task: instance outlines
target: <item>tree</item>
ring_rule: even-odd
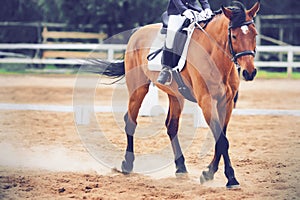
[[[62,10],[64,14],[64,18],[68,24],[91,24],[95,27],[101,29],[109,35],[113,35],[120,32],[139,26],[159,21],[161,15],[167,6],[168,0],[154,0],[150,1],[136,0],[105,0],[105,2],[102,0],[78,0],[74,6],[74,0],[66,0],[60,5],[60,10]]]
[[[41,21],[43,15],[39,12],[38,7],[26,0],[2,0],[2,4],[0,8],[0,22],[6,21],[11,22],[26,22]],[[36,27],[29,27],[11,26],[9,27],[1,27],[0,36],[1,42],[36,42],[37,36],[37,31]]]
[[[77,27],[77,30],[84,31],[84,29],[79,29],[80,25],[92,24],[93,31],[103,31],[110,36],[126,30],[152,23],[160,22],[160,16],[166,9],[169,0],[153,0],[149,1],[143,0],[2,0],[0,10],[0,21],[43,22],[48,22],[63,23]],[[300,5],[300,1],[290,0],[275,0],[269,1],[265,0],[261,0],[261,9],[259,14],[298,14]],[[36,30],[32,28],[21,27],[10,27],[5,29],[1,27],[0,38],[2,42],[37,42],[36,38]],[[229,6],[234,0],[227,0],[217,1],[209,0],[213,10],[219,9],[222,5]],[[249,9],[257,0],[239,0]],[[295,23],[293,21],[285,23]]]

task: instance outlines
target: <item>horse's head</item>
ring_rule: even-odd
[[[233,58],[233,61],[239,66],[243,76],[246,81],[252,81],[256,75],[257,71],[254,65],[254,60],[256,45],[256,39],[257,31],[254,24],[253,19],[258,11],[260,6],[258,1],[250,10],[246,10],[243,5],[239,3],[235,6],[231,8],[222,7],[223,12],[226,17],[230,20],[228,31],[228,42],[229,48]]]

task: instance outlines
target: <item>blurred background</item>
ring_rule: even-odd
[[[66,59],[87,57],[87,53],[83,54],[81,52],[90,52],[94,46],[86,46],[79,50],[74,45],[72,51],[69,49],[60,49],[54,46],[7,46],[7,44],[70,44],[98,44],[107,42],[117,44],[126,44],[129,34],[125,38],[120,36],[112,40],[106,40],[109,38],[124,31],[148,24],[160,22],[161,15],[165,10],[169,0],[154,0],[150,1],[136,0],[34,0],[1,0],[0,15],[0,58],[6,58],[6,60],[2,60],[1,68],[5,67],[13,70],[22,64],[21,60],[17,61],[10,60],[13,58],[36,58],[43,59],[48,58],[47,62],[39,60],[23,62],[23,68],[35,68],[56,67],[67,68],[74,67],[74,62],[61,61],[61,63],[57,61],[50,62],[50,59]],[[259,13],[255,20],[256,26],[260,34],[257,41],[258,45],[287,46],[296,46],[300,45],[300,16],[299,12],[300,6],[300,2],[292,0],[262,0]],[[290,56],[287,49],[279,49],[274,53],[274,48],[270,51],[258,52],[257,61],[269,61],[268,66],[262,66],[267,64],[257,63],[262,69],[274,71],[289,71],[289,68],[283,64],[273,64],[277,61],[286,62],[295,62],[299,61],[299,53],[294,49]],[[232,4],[232,0],[210,0],[209,2],[213,10],[218,10],[222,5],[227,6]],[[107,52],[103,49],[98,51],[95,57],[106,58],[115,58],[120,57],[120,53],[109,57]],[[249,9],[256,1],[254,0],[240,0]],[[290,73],[298,71],[297,65],[292,64],[290,68]],[[122,46],[112,50],[117,50],[121,51]],[[51,48],[51,50],[45,48]]]

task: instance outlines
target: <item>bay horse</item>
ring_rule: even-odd
[[[180,73],[186,85],[190,88],[191,92],[202,110],[206,121],[215,139],[215,149],[214,156],[208,167],[208,171],[203,171],[200,178],[201,182],[212,180],[218,169],[219,162],[222,156],[224,160],[225,174],[228,180],[226,187],[231,188],[239,187],[239,183],[236,179],[228,151],[229,147],[229,143],[226,136],[227,128],[233,109],[234,99],[238,89],[240,81],[236,65],[240,68],[243,78],[247,81],[253,80],[256,74],[256,69],[254,65],[254,60],[256,44],[255,38],[257,33],[253,20],[260,7],[260,2],[258,1],[248,10],[241,4],[231,7],[222,7],[220,13],[215,15],[205,28],[205,30],[197,28],[194,31],[189,46],[186,65]],[[137,124],[138,113],[145,95],[147,94],[150,82],[153,82],[158,88],[167,93],[169,100],[169,109],[165,123],[170,140],[174,155],[177,174],[186,173],[185,159],[180,146],[177,133],[178,133],[179,121],[182,111],[184,103],[184,97],[178,92],[177,83],[173,81],[170,86],[160,85],[156,80],[159,72],[149,71],[147,57],[149,53],[152,42],[161,28],[161,24],[153,24],[142,27],[132,34],[129,40],[123,62],[99,62],[97,67],[101,69],[100,73],[109,76],[118,77],[125,76],[127,86],[129,94],[128,110],[124,117],[127,140],[127,146],[124,160],[121,167],[123,173],[128,173],[132,172],[135,158],[134,153],[134,135]]]

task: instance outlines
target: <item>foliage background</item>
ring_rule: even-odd
[[[63,23],[68,25],[78,31],[85,31],[80,25],[90,24],[92,31],[100,32],[104,32],[110,36],[129,29],[147,24],[158,22],[160,21],[160,16],[167,7],[168,0],[153,0],[149,1],[143,0],[1,0],[0,13],[0,22],[42,22]],[[36,27],[21,26],[0,26],[0,38],[1,42],[38,42]],[[261,0],[262,6],[259,15],[271,14],[298,14],[300,7],[300,1],[290,0]],[[221,5],[229,6],[233,0],[209,0],[213,10],[219,9]],[[257,0],[240,0],[249,9]],[[292,25],[296,21],[290,20],[280,22]],[[298,40],[294,40],[292,44],[298,44]],[[293,29],[294,32],[299,29]]]

